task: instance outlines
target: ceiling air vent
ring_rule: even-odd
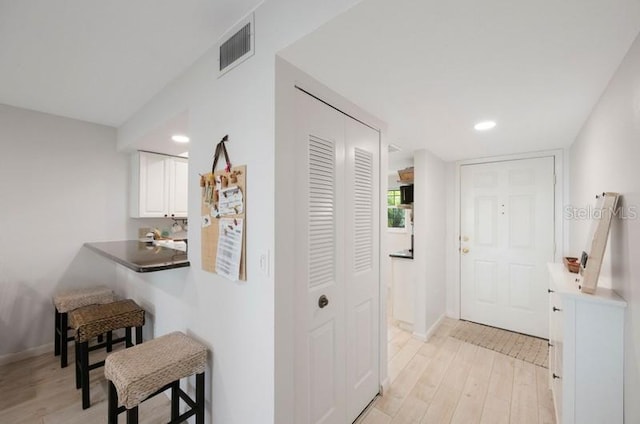
[[[253,30],[254,24],[254,17],[253,13],[241,21],[223,36],[219,44],[219,77],[223,75],[253,55],[254,51],[254,34]]]

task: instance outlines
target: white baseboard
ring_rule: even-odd
[[[389,390],[390,382],[388,377],[381,382],[381,391],[380,395],[382,395]]]
[[[423,333],[415,332],[412,333],[413,338],[417,339],[423,342],[426,342],[427,340],[427,334]]]
[[[54,346],[52,342],[40,346],[28,349],[24,351],[4,355],[0,356],[0,365],[4,365],[19,361],[25,359],[41,355],[48,352],[53,356]]]
[[[426,333],[413,332],[412,334],[414,338],[415,338],[423,342],[427,342],[432,336],[435,331],[438,327],[446,315],[442,314],[436,321],[427,331]]]
[[[436,321],[427,331],[423,338],[416,336],[417,337],[421,338],[421,340],[426,342],[427,341],[431,338],[445,317],[447,315],[443,314],[436,320]]]

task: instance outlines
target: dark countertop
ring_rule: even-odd
[[[157,246],[136,240],[85,243],[84,246],[93,251],[126,267],[136,272],[151,272],[191,266],[186,253],[181,251],[165,247]]]
[[[389,254],[390,257],[395,258],[413,259],[413,252],[409,250],[401,250],[403,251],[396,252]]]

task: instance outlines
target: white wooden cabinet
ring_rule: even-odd
[[[168,217],[187,218],[188,190],[188,159],[149,152],[136,152],[132,157],[132,176],[130,210],[131,216],[137,218]]]
[[[595,294],[580,293],[575,274],[568,273],[563,264],[548,264],[550,274],[549,307],[550,321],[549,377],[555,405],[557,424],[610,424],[623,423],[623,386],[624,318],[626,302],[613,291],[605,288],[598,288]]]
[[[412,259],[391,257],[392,271],[392,317],[401,327],[407,330],[411,330],[414,322],[415,282],[414,279],[414,262]]]

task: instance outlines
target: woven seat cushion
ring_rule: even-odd
[[[198,342],[180,332],[174,332],[144,343],[112,354],[107,357],[105,364],[105,377],[113,383],[118,394],[119,403],[128,409],[135,407],[150,395],[171,382],[205,371],[207,348]]]
[[[92,338],[107,332],[123,328],[143,326],[145,321],[145,311],[132,300],[127,299],[105,304],[91,305],[76,309],[69,313],[69,326],[74,329],[76,340],[81,343],[89,340]]]
[[[94,304],[102,304],[114,302],[117,299],[115,293],[107,287],[103,286],[99,286],[97,287],[75,289],[62,292],[54,295],[53,302],[58,312],[65,313],[78,308]]]

